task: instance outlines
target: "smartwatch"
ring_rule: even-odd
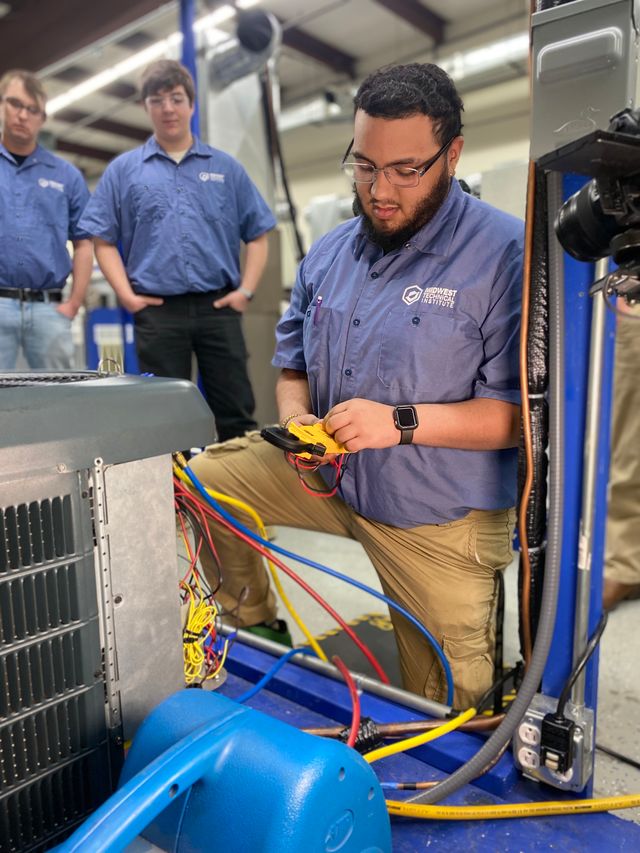
[[[411,405],[401,405],[395,407],[393,412],[394,424],[401,434],[399,444],[409,444],[412,442],[414,430],[418,427],[418,419],[415,407]]]

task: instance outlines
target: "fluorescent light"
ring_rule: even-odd
[[[51,116],[81,99],[101,89],[158,58],[165,56],[176,56],[178,47],[182,40],[182,32],[176,31],[167,37],[130,56],[126,59],[74,86],[64,93],[51,99],[47,105],[47,114]],[[236,12],[233,7],[225,4],[194,22],[195,33],[206,32],[209,40],[218,41],[229,39],[228,34],[221,31],[216,31],[216,26],[230,20]],[[259,4],[260,0],[241,0],[238,5],[245,9]]]
[[[511,37],[500,40],[486,46],[464,52],[458,52],[449,57],[437,61],[438,65],[450,75],[454,80],[458,80],[493,69],[508,63],[522,61],[528,57],[529,51],[529,33],[522,33]]]

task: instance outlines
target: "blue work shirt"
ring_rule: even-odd
[[[89,192],[82,176],[77,168],[39,146],[19,166],[4,146],[0,143],[0,287],[41,290],[62,288],[72,268],[72,262],[66,245],[68,240],[90,239],[90,235],[79,228],[79,219],[89,199]]]
[[[344,223],[317,242],[301,264],[289,308],[278,325],[274,366],[307,372],[314,413],[321,418],[337,403],[358,397],[391,405],[454,402],[483,397],[516,404],[520,403],[518,359],[523,240],[523,223],[464,193],[455,180],[448,195],[435,217],[401,248],[386,255],[366,237],[359,218]],[[489,451],[462,450],[418,445],[404,445],[385,449],[368,449],[348,456],[339,494],[350,507],[369,519],[404,529],[461,518],[473,509],[500,509],[515,505],[517,449]]]
[[[276,225],[274,216],[243,168],[234,158],[195,139],[179,165],[151,137],[144,145],[117,157],[106,169],[82,218],[81,224],[87,231],[111,244],[120,245],[127,274],[135,292],[142,294],[171,295],[235,288],[240,284],[240,241],[251,242]]]

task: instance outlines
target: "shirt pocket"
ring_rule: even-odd
[[[192,196],[194,209],[199,210],[201,215],[204,220],[210,223],[214,223],[223,218],[224,214],[223,192],[222,185],[216,182],[203,182],[198,188],[199,191]]]
[[[483,355],[483,344],[479,329],[466,316],[457,316],[430,308],[420,312],[399,308],[389,312],[383,325],[378,356],[377,375],[382,384],[395,395],[411,402],[445,402],[465,400],[471,397]]]
[[[166,216],[169,209],[169,201],[166,190],[163,186],[159,185],[141,183],[137,183],[132,185],[131,194],[133,211],[136,219],[139,223],[160,221]]]
[[[308,375],[326,381],[330,378],[328,372],[339,349],[342,319],[343,313],[322,305],[312,304],[307,308],[303,324],[303,349]]]
[[[37,225],[43,225],[49,228],[54,228],[65,235],[68,234],[69,224],[69,206],[67,197],[64,192],[50,188],[37,188],[40,190],[34,200],[34,209],[36,213],[34,220]]]

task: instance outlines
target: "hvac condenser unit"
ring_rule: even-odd
[[[122,376],[101,378],[96,374],[15,374],[0,374],[0,852],[43,850],[63,838],[105,799],[115,787],[125,744],[143,718],[157,703],[183,685],[171,462],[171,452],[213,441],[213,417],[197,389],[190,382]]]

